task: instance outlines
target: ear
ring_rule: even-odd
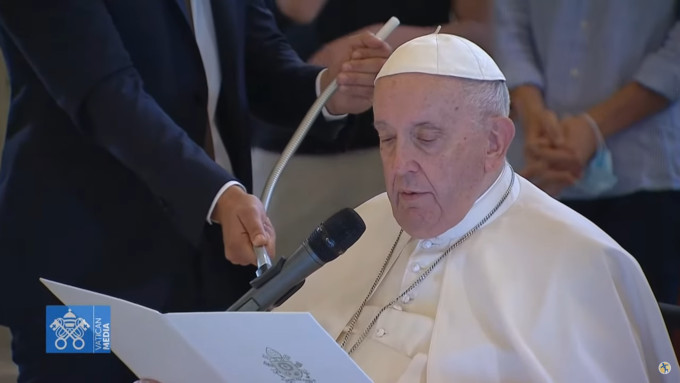
[[[489,117],[490,128],[488,132],[488,143],[486,155],[485,168],[486,171],[491,171],[503,165],[505,162],[506,155],[515,133],[515,127],[513,121],[506,117]]]

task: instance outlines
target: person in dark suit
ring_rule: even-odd
[[[19,382],[130,382],[135,377],[112,355],[45,354],[45,305],[60,303],[37,281],[42,277],[126,299],[163,312],[173,311],[224,310],[249,287],[254,259],[253,246],[266,245],[273,254],[275,234],[260,202],[246,191],[251,187],[250,138],[250,112],[272,121],[299,121],[316,96],[315,89],[325,86],[337,75],[340,88],[328,105],[327,114],[355,113],[370,108],[373,79],[391,49],[369,33],[359,36],[345,60],[326,69],[302,63],[276,28],[272,15],[259,0],[215,0],[186,2],[182,0],[22,0],[0,0],[0,42],[11,78],[12,96],[7,138],[0,178],[0,324],[10,326],[13,336],[13,358],[20,371]],[[223,146],[227,163],[220,166],[204,151]]]

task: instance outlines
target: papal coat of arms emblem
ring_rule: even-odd
[[[48,305],[45,309],[45,353],[111,353],[111,335],[110,306],[76,305],[72,306]]]
[[[279,376],[285,383],[316,383],[316,380],[311,378],[308,371],[304,369],[302,363],[291,361],[291,357],[289,355],[285,355],[271,348],[267,347],[264,355],[263,356],[265,365],[271,368],[272,372]]]
[[[86,344],[83,338],[87,329],[91,327],[89,323],[83,318],[79,318],[73,313],[71,309],[68,309],[68,312],[60,318],[56,318],[50,325],[50,327],[55,333],[57,337],[55,341],[55,347],[59,350],[63,350],[67,347],[69,338],[71,339],[73,348],[77,350],[82,350]]]

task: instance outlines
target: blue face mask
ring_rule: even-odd
[[[597,151],[585,171],[583,176],[580,180],[574,187],[580,191],[592,197],[597,196],[612,188],[617,182],[617,178],[614,174],[611,153],[605,145],[600,145]]]

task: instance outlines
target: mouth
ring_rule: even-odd
[[[398,193],[400,199],[404,201],[410,201],[418,199],[426,195],[428,193],[423,192],[409,191],[403,190]]]

